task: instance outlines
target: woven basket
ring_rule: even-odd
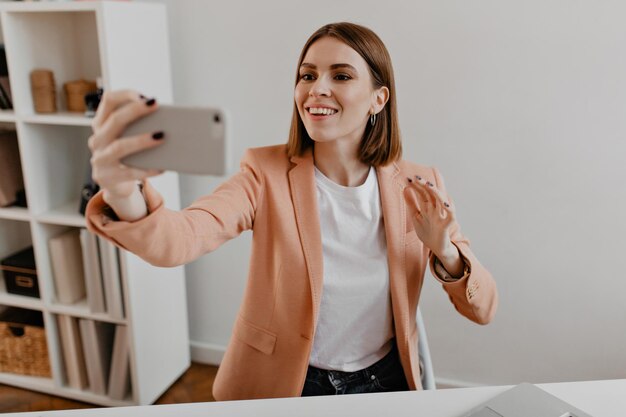
[[[43,377],[51,377],[51,373],[45,331],[43,327],[17,323],[0,322],[0,372]]]
[[[65,83],[64,85],[64,89],[66,96],[67,106],[67,110],[71,112],[83,112],[86,110],[85,97],[86,94],[97,90],[96,81],[78,80]]]

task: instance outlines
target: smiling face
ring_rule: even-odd
[[[358,143],[363,136],[370,113],[379,113],[388,98],[388,90],[384,87],[374,90],[367,63],[354,49],[334,37],[322,37],[310,46],[299,69],[299,79],[295,89],[295,102],[301,119],[310,137],[317,142],[328,142],[336,140],[348,141]]]

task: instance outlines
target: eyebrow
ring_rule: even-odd
[[[351,70],[355,72],[358,72],[356,68],[353,66],[349,64],[345,63],[338,63],[336,64],[332,64],[330,67],[331,70],[342,68],[346,68]],[[316,65],[309,63],[302,63],[300,67],[301,68],[306,68],[317,69]]]

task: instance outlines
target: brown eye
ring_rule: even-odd
[[[346,81],[351,79],[351,77],[349,75],[345,74],[339,74],[335,76],[335,78],[341,81]]]
[[[307,81],[311,81],[313,78],[312,74],[307,73],[300,76],[300,80]]]

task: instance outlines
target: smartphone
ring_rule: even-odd
[[[141,151],[123,158],[121,162],[126,165],[137,168],[166,170],[189,174],[222,176],[227,173],[228,165],[228,151],[226,129],[226,116],[224,111],[220,109],[207,107],[188,107],[169,105],[159,105],[158,110],[132,123],[123,133],[123,137],[160,131],[164,132],[164,143],[158,147]]]

